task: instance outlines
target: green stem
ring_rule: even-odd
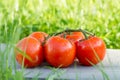
[[[66,29],[66,30],[53,34],[53,36],[55,36],[59,34],[61,34],[65,32],[67,33],[72,32],[82,32],[85,37],[85,39],[89,39],[88,38],[87,34],[94,36],[94,34],[87,31],[81,29],[75,30],[70,29]]]
[[[88,36],[87,36],[85,31],[81,29],[79,29],[83,34],[85,37],[85,39],[88,39]]]

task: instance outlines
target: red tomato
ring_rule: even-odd
[[[42,54],[43,50],[41,44],[38,40],[32,37],[27,37],[25,38],[24,38],[17,43],[16,48],[18,48],[20,50],[21,50],[21,51],[16,50],[18,49],[15,50],[16,55],[16,59],[19,64],[22,65],[22,62],[24,62],[24,67],[30,67],[28,68],[35,67],[41,64],[43,60],[43,52]],[[20,52],[22,51],[23,53],[24,51],[28,57],[29,56],[30,59],[27,58],[23,56],[24,55]]]
[[[65,36],[63,35],[66,35],[66,39],[67,39],[72,42],[74,43],[85,38],[82,32],[71,32],[70,34],[66,33],[63,33],[58,36],[63,37]]]
[[[33,33],[28,36],[30,36],[35,38],[41,42],[42,44],[45,40],[45,36],[46,37],[49,35],[47,33],[43,32],[33,32]],[[43,52],[43,58],[45,62],[44,54],[44,50]],[[44,48],[44,47],[43,46],[43,48]]]
[[[47,37],[49,35],[44,32],[32,32],[34,33],[30,34],[30,36],[36,38],[38,40],[42,43],[44,42],[46,36]]]
[[[106,46],[103,40],[99,38],[94,36],[95,37],[90,37],[89,39],[79,42],[76,43],[77,55],[77,59],[78,57],[79,63],[80,63],[84,65],[88,66],[99,63],[101,61],[102,61],[105,55],[106,51]]]
[[[72,42],[75,43],[80,40],[84,39],[85,38],[82,32],[72,32],[70,35],[66,35],[66,39],[67,39]]]
[[[66,67],[73,63],[76,53],[76,51],[75,44],[70,43],[67,39],[62,38],[58,36],[54,36],[50,38],[46,41],[46,42],[44,47],[45,55],[47,62],[51,65],[55,67]]]

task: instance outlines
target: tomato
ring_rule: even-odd
[[[24,67],[30,68],[35,67],[41,64],[43,60],[43,52],[42,54],[43,50],[43,49],[40,42],[36,39],[32,37],[28,37],[24,38],[17,43],[16,48],[18,49],[15,49],[16,57],[17,62],[21,65],[22,65],[22,61],[24,63]],[[21,52],[25,52],[26,54],[30,59],[29,59],[22,55],[24,54]],[[19,51],[20,50],[22,51]]]
[[[29,35],[29,36],[33,37],[40,41],[42,44],[44,41],[46,36],[47,37],[49,35],[44,32],[34,32]]]
[[[66,35],[66,39],[67,39],[72,42],[75,43],[80,40],[84,39],[85,38],[82,32],[72,32],[70,35]]]
[[[66,39],[67,39],[72,42],[75,43],[80,40],[84,39],[85,38],[82,32],[71,32],[70,34],[66,33],[63,33],[58,36],[64,37],[65,35]]]
[[[46,42],[44,46],[45,56],[46,59],[49,64],[55,67],[66,67],[73,63],[76,53],[76,49],[75,44],[73,44],[66,39],[62,38],[58,36],[54,36],[50,38],[46,41]]]
[[[81,63],[83,65],[90,66],[94,64],[96,64],[103,60],[104,56],[105,58],[106,50],[106,46],[103,40],[97,37],[93,36],[94,37],[89,37],[89,39],[85,40],[80,42],[80,41],[76,43],[77,57],[79,61],[79,63]]]
[[[44,43],[46,37],[48,37],[48,34],[44,32],[34,32],[29,35],[30,36],[36,38],[38,40],[42,43]],[[43,56],[43,58],[45,63],[45,57],[44,59],[45,56]],[[44,55],[44,51],[43,50],[43,55]],[[43,46],[43,48],[44,48],[44,47]]]

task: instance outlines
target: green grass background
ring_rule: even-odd
[[[0,42],[8,42],[8,40],[15,41],[15,43],[20,39],[30,34],[31,32],[36,31],[43,31],[49,34],[53,32],[57,32],[63,30],[67,28],[71,28],[74,29],[81,28],[90,31],[94,33],[98,36],[100,37],[106,42],[107,48],[120,48],[120,0],[0,0]]]
[[[0,44],[2,43],[6,43],[8,48],[3,51],[1,49],[3,48],[0,48],[0,79],[7,80],[9,79],[14,80],[23,80],[23,72],[21,71],[17,71],[16,68],[13,76],[13,66],[15,69],[15,60],[13,56],[13,62],[9,63],[9,57],[8,55],[12,48],[14,48],[14,44],[15,44],[22,38],[29,35],[31,33],[35,31],[43,31],[49,34],[53,33],[54,32],[58,32],[63,30],[67,28],[74,29],[76,29],[81,28],[94,33],[98,36],[102,38],[105,42],[108,48],[120,49],[120,0],[0,0]]]

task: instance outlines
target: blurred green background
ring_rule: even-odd
[[[49,34],[52,34],[50,33],[61,31],[67,28],[76,29],[81,28],[90,31],[94,33],[98,36],[100,37],[106,42],[107,48],[116,48],[120,49],[120,0],[0,0],[0,43],[15,43],[22,38],[29,35],[31,33],[35,31],[43,31]]]

